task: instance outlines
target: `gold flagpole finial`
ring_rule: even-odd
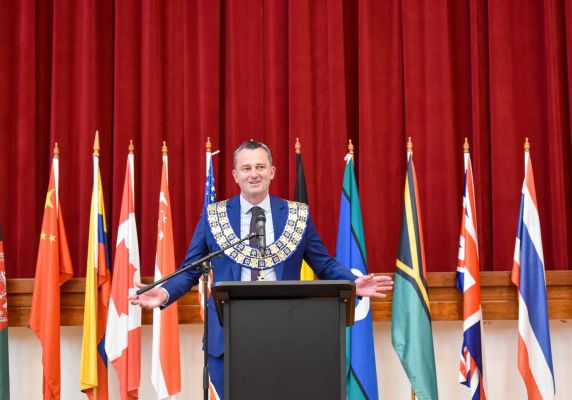
[[[212,144],[210,138],[211,137],[207,137],[207,140],[205,146],[206,152],[212,152]]]
[[[53,158],[59,158],[60,152],[58,145],[57,141],[56,143],[55,141],[53,152]]]
[[[166,143],[166,141],[163,141],[162,150],[162,154],[163,156],[167,156],[168,149]]]
[[[530,143],[528,139],[528,137],[526,137],[525,140],[524,147],[524,151],[526,152],[530,152]]]
[[[470,146],[468,140],[468,139],[466,136],[465,139],[463,147],[464,153],[469,153],[470,151]]]
[[[95,156],[99,157],[99,152],[100,148],[99,141],[99,134],[98,130],[96,130],[94,143],[93,148],[93,156]]]
[[[301,154],[301,144],[298,137],[296,138],[295,147],[295,153],[297,154]]]
[[[348,152],[353,158],[354,154],[354,144],[353,146],[352,141],[353,140],[349,139],[348,148]]]
[[[134,152],[134,148],[133,141],[134,140],[130,139],[130,144],[129,142],[128,150],[129,154],[133,154]]]
[[[410,137],[408,138],[407,147],[407,152],[413,152],[413,145],[412,138]]]

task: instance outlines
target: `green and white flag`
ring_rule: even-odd
[[[415,172],[411,153],[409,153],[404,195],[404,202],[399,247],[397,259],[392,307],[392,344],[408,377],[417,398],[421,400],[438,400],[438,395],[429,298],[427,289],[422,227]]]

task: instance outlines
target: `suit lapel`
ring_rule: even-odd
[[[273,225],[274,231],[274,237],[276,241],[283,233],[286,225],[288,208],[286,205],[286,201],[277,197],[270,196]],[[282,280],[284,269],[284,261],[275,266],[276,280]]]
[[[229,220],[231,227],[237,238],[241,238],[240,235],[240,201],[239,196],[235,196],[228,199],[227,204],[227,211]],[[242,266],[234,262],[231,263],[232,267],[232,273],[234,281],[241,281],[241,272]]]
[[[287,213],[288,209],[286,206],[286,201],[278,197],[270,196],[271,204],[271,210],[272,214],[275,239],[276,240],[281,236],[284,230],[286,224],[287,218]]]

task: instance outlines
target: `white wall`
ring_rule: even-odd
[[[486,321],[484,327],[485,373],[487,373],[487,398],[493,400],[508,400],[527,399],[526,390],[518,371],[517,362],[517,321]],[[469,399],[467,387],[457,383],[459,371],[460,350],[462,342],[462,322],[433,322],[434,345],[440,400],[456,399]],[[410,399],[410,388],[407,378],[391,345],[390,322],[374,323],[378,381],[381,399],[393,400]],[[567,383],[572,382],[572,370],[569,366],[572,359],[572,321],[556,321],[550,321],[552,351],[556,385],[556,399],[569,399]]]
[[[526,393],[516,365],[516,321],[492,321],[485,324],[485,353],[488,376],[488,399],[526,399]],[[38,341],[29,328],[9,328],[11,399],[41,399],[41,350]],[[457,383],[462,330],[462,322],[434,322],[433,327],[440,399],[444,400],[455,399],[468,399],[468,388]],[[376,322],[374,326],[379,390],[381,399],[400,400],[410,398],[410,388],[405,375],[391,346],[389,322]],[[201,381],[202,365],[201,338],[202,325],[193,324],[180,326],[181,338],[182,392],[178,399],[202,399]],[[81,327],[63,327],[61,331],[62,343],[61,348],[62,388],[61,392],[63,400],[86,399],[79,389],[79,366],[81,346]],[[557,399],[567,399],[567,383],[572,381],[572,370],[569,366],[572,359],[572,321],[555,321],[550,323],[556,384]],[[150,379],[151,326],[144,326],[142,340],[142,366],[140,399],[155,399]],[[118,387],[113,368],[110,366],[110,399],[118,399]]]

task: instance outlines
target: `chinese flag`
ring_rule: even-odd
[[[44,209],[43,221],[41,229],[31,312],[29,324],[42,344],[43,386],[43,399],[60,399],[60,287],[63,283],[72,278],[73,272],[64,225],[63,216],[58,196],[59,162],[56,143]]]

